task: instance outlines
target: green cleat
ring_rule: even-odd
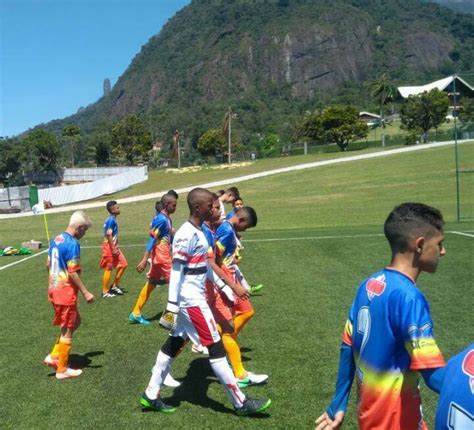
[[[144,325],[146,326],[151,324],[150,321],[145,319],[142,315],[138,316],[134,316],[133,312],[129,314],[129,320],[132,322]]]
[[[156,399],[151,399],[145,394],[147,393],[143,393],[140,399],[140,405],[145,408],[151,409],[155,411],[166,413],[174,413],[176,410],[176,408],[166,404],[162,401],[160,397]]]
[[[259,285],[251,286],[250,289],[250,294],[252,295],[257,293],[263,288],[263,284],[257,284]]]
[[[245,416],[260,413],[268,409],[272,405],[271,399],[257,399],[247,398],[243,404],[241,408],[235,408],[236,414],[240,416]]]

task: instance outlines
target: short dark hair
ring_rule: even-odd
[[[240,195],[239,191],[237,187],[231,187],[226,190],[226,193],[232,193],[236,199],[240,197]]]
[[[246,206],[236,210],[235,214],[239,217],[243,217],[246,219],[249,228],[254,227],[257,225],[258,218],[257,217],[256,211],[251,207]]]
[[[177,201],[179,197],[177,192],[175,190],[171,189],[172,190],[169,190],[166,194],[173,196]]]
[[[208,190],[203,188],[198,187],[193,189],[188,193],[187,199],[187,203],[191,214],[193,213],[195,204],[198,203],[200,204],[204,199],[209,197],[210,196],[214,196],[214,193],[213,193]]]
[[[111,213],[111,208],[116,205],[117,205],[117,201],[113,200],[110,201],[106,203],[106,208],[109,213]]]
[[[403,252],[407,249],[409,240],[420,236],[431,237],[438,232],[442,232],[444,224],[442,213],[437,209],[421,203],[403,203],[393,209],[386,219],[384,226],[384,233],[388,241],[393,252]]]

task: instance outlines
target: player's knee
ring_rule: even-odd
[[[218,342],[211,345],[207,347],[209,352],[209,358],[211,359],[215,359],[222,358],[226,356],[225,350],[221,338]]]
[[[169,336],[162,348],[161,351],[172,358],[176,357],[182,348],[185,342],[184,338],[179,337]]]

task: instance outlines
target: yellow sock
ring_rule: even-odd
[[[104,271],[102,283],[102,293],[104,294],[108,292],[109,288],[112,271],[108,269],[105,269]]]
[[[61,337],[58,344],[58,362],[57,373],[61,373],[66,371],[70,352],[72,345],[72,339],[68,338]]]
[[[234,317],[233,322],[234,320],[234,333],[231,334],[235,339],[237,336],[243,328],[250,320],[253,316],[255,312],[253,310],[242,314],[240,314]]]
[[[58,357],[59,353],[58,351],[59,339],[60,339],[59,336],[56,340],[56,341],[50,354],[53,357]]]
[[[139,316],[141,315],[141,311],[144,306],[147,302],[151,293],[156,287],[156,286],[147,282],[143,288],[142,289],[138,298],[135,306],[132,312],[135,316]]]
[[[243,365],[241,357],[240,348],[235,338],[231,334],[227,333],[223,333],[222,338],[223,344],[228,357],[231,363],[234,373],[237,378],[244,378],[247,373]]]
[[[121,267],[117,269],[113,283],[114,286],[118,286],[120,282],[120,280],[126,268],[125,267]]]

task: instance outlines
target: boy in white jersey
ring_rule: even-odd
[[[190,218],[176,233],[173,243],[172,254],[172,268],[169,286],[169,297],[166,311],[160,322],[164,325],[171,322],[171,330],[170,335],[158,354],[151,378],[145,391],[140,399],[140,404],[146,408],[167,413],[175,412],[175,408],[164,403],[160,397],[160,389],[164,379],[169,372],[172,362],[184,345],[187,338],[208,348],[211,368],[228,393],[238,415],[247,415],[265,411],[271,404],[271,399],[248,399],[239,388],[234,375],[226,359],[225,352],[213,315],[206,301],[205,288],[206,279],[210,279],[219,287],[223,288],[225,284],[210,268],[207,260],[208,244],[201,228],[203,222],[211,219],[214,197],[212,193],[202,188],[195,188],[188,195],[187,201],[190,211]]]

